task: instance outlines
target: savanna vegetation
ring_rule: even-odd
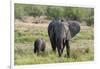
[[[46,16],[45,19],[49,19],[47,20],[52,19],[57,17],[67,20],[76,20],[82,22],[83,22],[83,21],[87,23],[88,26],[89,24],[89,26],[94,24],[94,19],[93,21],[94,17],[94,9],[93,8],[89,8],[75,7],[71,7],[57,6],[49,6],[37,5],[39,6],[35,5],[27,4],[28,5],[22,4],[15,4],[15,18],[22,19],[23,21],[22,17],[27,16],[31,16],[36,18],[37,16],[38,18],[42,16]]]
[[[15,4],[15,21],[14,26],[15,24],[14,35],[14,61],[15,65],[19,65],[34,64],[39,64],[54,63],[71,62],[73,62],[90,61],[94,59],[94,32],[93,28],[94,20],[94,9],[92,8],[73,7],[68,7],[50,6],[46,6],[23,4]],[[50,20],[54,18],[55,17],[59,17],[66,20],[76,20],[80,22],[81,27],[81,31],[72,39],[71,38],[70,44],[71,50],[71,57],[69,58],[64,57],[65,53],[66,55],[66,50],[64,50],[64,52],[61,58],[59,58],[57,52],[55,55],[52,51],[51,45],[50,42],[47,31],[47,28]],[[46,49],[45,53],[42,54],[38,56],[37,55],[33,53],[33,51],[34,45],[33,47],[34,42],[37,38],[41,38],[41,37],[45,39],[46,41]],[[41,23],[39,22],[42,22],[38,20],[40,20],[41,16],[45,17],[42,20],[46,20]],[[25,18],[27,17],[29,21],[32,20],[31,22],[25,21],[26,20]],[[84,21],[86,24],[87,25],[83,25]],[[39,21],[38,24],[37,25],[37,21]],[[31,16],[31,20],[30,18]]]

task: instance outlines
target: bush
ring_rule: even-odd
[[[77,7],[66,7],[52,6],[46,6],[32,5],[19,4],[15,4],[15,18],[20,18],[24,16],[30,16],[37,17],[38,15],[38,17],[42,16],[46,16],[48,19],[57,18],[58,17],[63,18],[67,20],[76,20],[81,22],[82,21],[86,18],[88,18],[86,20],[88,24],[86,25],[91,25],[93,22],[94,17],[93,19],[94,15],[94,9],[92,8],[83,8],[79,7],[81,8]]]
[[[94,16],[92,16],[88,18],[87,21],[87,26],[95,25],[94,24]]]

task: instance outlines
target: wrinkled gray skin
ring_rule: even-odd
[[[41,38],[37,39],[36,39],[34,43],[34,53],[37,53],[38,56],[39,54],[44,52],[45,50],[45,40]]]
[[[70,51],[69,40],[74,37],[78,32],[79,34],[80,28],[79,22],[75,21],[61,22],[58,20],[54,20],[49,24],[48,29],[48,33],[50,40],[53,51],[56,52],[56,48],[57,48],[59,56],[60,58],[62,54],[65,47],[66,45],[67,57],[70,57]]]

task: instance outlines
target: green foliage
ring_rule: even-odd
[[[86,21],[87,23],[87,25],[92,25],[93,24],[94,16],[94,9],[92,8],[88,8],[74,7],[66,7],[52,6],[41,6],[37,5],[39,6],[33,5],[26,4],[28,5],[22,4],[15,4],[15,18],[20,18],[24,16],[33,16],[34,17],[39,16],[43,16],[41,15],[46,16],[50,19],[53,18],[61,17],[59,18],[64,18],[66,20],[76,20],[81,22],[82,21]]]
[[[95,25],[94,24],[94,16],[90,16],[89,18],[88,16],[87,22],[87,26]]]
[[[20,20],[21,17],[26,15],[26,12],[24,10],[24,5],[18,4],[20,5],[16,5],[15,3],[15,11],[14,9],[15,13],[15,18],[19,18]]]
[[[64,13],[62,12],[64,12],[64,8],[60,7],[48,7],[47,10],[46,16],[47,14],[47,16],[56,18],[59,17],[63,17]]]
[[[21,18],[23,16],[35,16],[33,17],[43,15],[47,12],[45,12],[46,7],[44,7],[32,5],[26,4],[28,5],[20,4],[15,4],[15,18]]]

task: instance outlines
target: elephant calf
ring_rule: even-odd
[[[44,52],[45,50],[45,40],[41,38],[39,38],[35,40],[34,45],[34,53],[37,53],[38,56],[39,54]]]

